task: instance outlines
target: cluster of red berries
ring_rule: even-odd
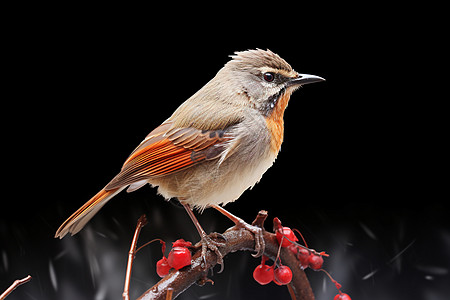
[[[280,227],[280,228],[276,230],[276,237],[279,244],[281,244],[281,247],[286,247],[292,251],[296,256],[300,263],[300,268],[305,269],[309,267],[314,270],[320,270],[323,264],[323,260],[322,256],[328,256],[325,252],[318,253],[315,251],[294,243],[298,241],[298,239],[293,231],[288,227]]]
[[[297,243],[298,239],[293,230],[288,227],[282,227],[280,219],[276,218],[274,220],[274,229],[280,249],[283,247],[287,248],[292,251],[298,260],[299,264],[302,269],[310,268],[314,270],[320,270],[327,274],[327,275],[335,285],[339,293],[335,296],[333,300],[351,300],[349,295],[341,292],[341,285],[331,277],[329,273],[322,269],[323,261],[323,256],[330,256],[324,252],[319,253],[312,249],[307,248],[306,242],[301,233],[295,229],[301,237],[305,245],[305,247]],[[256,281],[262,285],[268,284],[272,281],[279,285],[285,285],[290,283],[292,279],[292,270],[287,266],[281,265],[281,260],[279,267],[275,269],[276,262],[272,267],[265,264],[267,257],[263,256],[261,264],[257,266],[253,273],[253,276]],[[275,261],[279,261],[279,250],[277,256]]]
[[[253,273],[253,277],[260,285],[265,285],[273,281],[275,283],[278,285],[286,285],[290,283],[292,279],[292,273],[291,269],[287,266],[282,265],[280,264],[275,270],[275,264],[271,266],[266,265],[265,263],[268,258],[263,255],[261,264],[256,267]]]
[[[165,277],[169,272],[171,268],[178,270],[186,266],[191,265],[191,251],[187,248],[192,247],[192,242],[187,242],[182,239],[173,242],[172,248],[167,258],[164,256],[165,248],[165,243],[163,242],[162,250],[163,256],[157,263],[156,269],[157,273],[160,277]]]
[[[293,275],[291,270],[288,266],[282,265],[281,260],[279,256],[281,248],[288,248],[295,256],[299,262],[299,266],[303,269],[309,268],[319,271],[323,271],[331,280],[336,286],[338,293],[333,300],[351,300],[350,296],[340,290],[342,286],[335,280],[331,277],[329,273],[322,269],[323,262],[323,256],[330,256],[324,252],[318,252],[307,247],[307,244],[300,231],[294,229],[301,237],[305,245],[304,246],[297,243],[298,239],[294,232],[290,227],[282,227],[280,219],[274,218],[274,229],[279,246],[278,253],[275,262],[272,266],[266,265],[267,257],[263,255],[261,264],[257,266],[253,272],[253,277],[259,284],[264,285],[273,282],[278,285],[288,285],[292,280]],[[156,272],[161,277],[165,277],[172,268],[178,270],[186,266],[191,265],[191,252],[188,248],[192,248],[192,243],[181,239],[173,242],[172,248],[167,258],[164,256],[165,248],[165,242],[159,239],[155,239],[160,241],[162,245],[162,249],[163,257],[157,263]]]

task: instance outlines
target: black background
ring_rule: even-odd
[[[151,220],[140,236],[142,242],[158,237],[169,243],[180,237],[195,242],[199,237],[184,210],[163,200],[149,186],[131,194],[121,193],[103,209],[79,235],[58,240],[52,236],[63,221],[101,188],[119,171],[123,161],[148,132],[160,124],[185,100],[211,79],[235,51],[257,48],[270,49],[285,59],[299,72],[323,76],[326,82],[305,86],[294,94],[285,115],[285,141],[275,164],[255,187],[226,208],[250,222],[261,208],[269,211],[269,220],[278,216],[285,226],[300,229],[311,247],[332,254],[323,265],[354,299],[442,299],[448,294],[450,235],[445,199],[438,191],[445,181],[440,176],[443,138],[438,132],[442,122],[433,86],[422,69],[430,58],[416,50],[421,40],[420,32],[392,19],[389,10],[376,12],[367,7],[306,8],[294,11],[280,3],[273,10],[266,8],[257,13],[251,8],[235,5],[223,11],[229,16],[220,19],[211,12],[177,15],[171,9],[134,7],[70,8],[30,7],[14,10],[6,23],[3,50],[5,92],[2,110],[4,191],[0,219],[0,290],[4,290],[16,279],[32,274],[33,280],[15,291],[8,299],[121,299],[127,255],[137,218],[145,212]],[[179,299],[290,299],[286,289],[274,285],[260,286],[252,278],[252,270],[260,263],[248,253],[235,253],[225,259],[225,273],[213,275],[215,286],[191,287]],[[158,246],[152,245],[138,254],[131,283],[131,295],[134,299],[157,281],[155,265],[161,254]],[[332,299],[337,292],[324,274],[307,270],[317,299]],[[197,217],[207,231],[223,231],[233,224],[217,212],[207,210]]]

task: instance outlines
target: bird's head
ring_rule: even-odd
[[[268,116],[276,108],[281,97],[288,96],[294,91],[302,85],[310,83],[318,82],[326,80],[318,76],[298,73],[283,59],[278,55],[269,50],[264,50],[258,49],[239,52],[235,52],[230,61],[223,67],[223,72],[227,74],[227,78],[239,93],[246,96],[252,105],[264,114]],[[283,110],[287,104],[285,102]]]

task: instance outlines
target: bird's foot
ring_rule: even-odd
[[[196,246],[198,249],[201,245],[201,257],[203,266],[205,269],[207,265],[206,254],[208,249],[212,251],[217,257],[217,262],[221,267],[219,273],[223,272],[224,267],[223,256],[220,251],[218,247],[222,247],[225,245],[226,239],[222,234],[218,233],[211,233],[210,235],[206,235],[206,233],[203,233],[200,241],[200,245],[197,244]]]
[[[210,205],[214,208],[230,219],[232,221],[235,223],[235,227],[240,230],[247,230],[253,233],[255,237],[255,250],[256,254],[251,255],[255,257],[259,257],[263,255],[265,248],[265,242],[263,236],[263,229],[260,227],[248,224],[242,219],[232,214],[222,207],[217,205]]]
[[[249,231],[254,234],[255,238],[255,254],[251,254],[254,258],[262,256],[265,250],[265,242],[263,236],[263,229],[257,226],[251,225],[239,218],[237,218],[235,227],[240,230],[245,230]]]

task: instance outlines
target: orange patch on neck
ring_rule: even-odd
[[[278,153],[281,147],[283,141],[284,133],[284,122],[283,120],[284,112],[288,104],[291,95],[291,91],[287,90],[278,100],[274,108],[271,113],[266,119],[267,124],[269,131],[271,135],[271,151],[274,153]]]

